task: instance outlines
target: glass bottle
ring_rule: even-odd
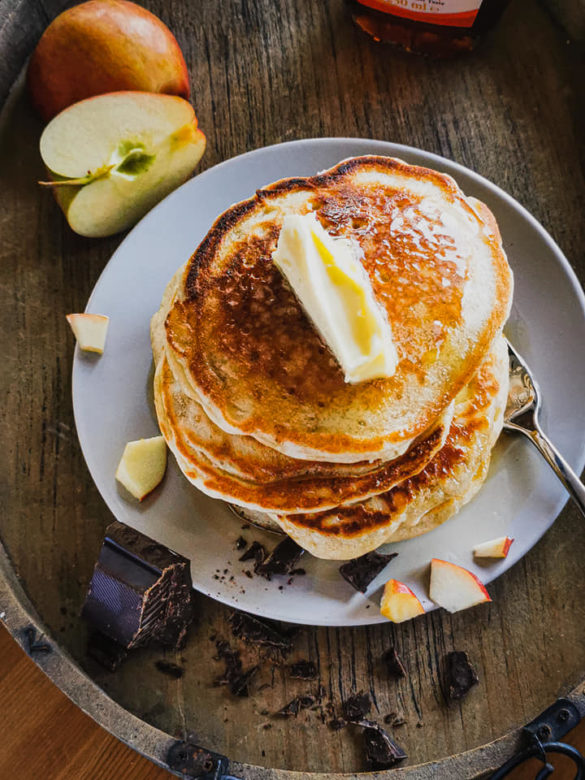
[[[472,50],[488,30],[496,24],[509,0],[350,0],[354,22],[375,40],[394,44],[408,51],[440,58],[450,57]]]

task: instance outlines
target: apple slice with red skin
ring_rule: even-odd
[[[27,74],[27,85],[33,104],[42,117],[48,121],[70,105],[92,96],[124,90],[134,90],[177,95],[188,99],[190,93],[188,72],[182,52],[173,34],[161,20],[143,7],[126,0],[90,0],[66,10],[56,17],[43,34],[31,58]]]
[[[78,344],[82,350],[102,354],[104,350],[109,320],[107,316],[103,315],[84,313],[73,313],[65,316],[74,334]]]
[[[425,612],[424,608],[419,600],[409,587],[403,583],[394,579],[390,579],[385,585],[380,607],[381,614],[393,622],[398,623],[411,619]]]
[[[430,590],[429,596],[438,605],[453,613],[473,606],[480,603],[492,601],[485,587],[475,575],[461,566],[439,559],[432,559],[431,564]]]
[[[83,236],[92,237],[109,236],[132,226],[157,203],[191,175],[205,149],[205,137],[199,129],[193,108],[186,100],[173,96],[132,91],[102,95],[79,102],[64,110],[47,125],[41,137],[40,152],[52,180],[46,184],[53,188],[57,199],[72,229]]]
[[[514,539],[506,536],[504,537],[500,537],[480,544],[473,548],[473,555],[477,558],[506,558],[508,554],[510,547],[514,540]]]

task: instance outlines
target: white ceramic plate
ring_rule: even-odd
[[[125,442],[158,433],[150,400],[152,379],[149,322],[174,271],[188,259],[217,216],[230,205],[249,196],[258,188],[282,177],[311,175],[348,157],[370,153],[394,156],[452,174],[466,193],[484,200],[496,215],[516,281],[514,304],[507,332],[537,374],[545,397],[544,427],[578,472],[584,466],[585,362],[579,358],[585,339],[585,298],[571,267],[549,235],[517,202],[480,176],[446,159],[405,146],[362,139],[310,139],[264,148],[233,158],[192,179],[153,209],[124,240],[102,273],[86,309],[111,317],[105,353],[100,358],[76,350],[73,373],[73,396],[78,435],[91,475],[111,511],[118,519],[190,558],[194,587],[212,598],[256,614],[297,623],[346,626],[383,622],[376,607],[379,587],[391,576],[409,584],[427,607],[428,563],[433,556],[461,564],[488,582],[503,573],[533,546],[554,521],[568,497],[546,465],[525,441],[503,437],[497,448],[488,479],[478,496],[453,519],[422,537],[386,547],[400,554],[371,585],[366,598],[352,589],[338,574],[338,564],[305,557],[306,576],[296,576],[291,584],[246,577],[233,543],[240,534],[273,546],[279,538],[254,528],[242,533],[241,524],[225,504],[202,495],[182,477],[171,455],[164,483],[142,505],[126,497],[113,479]],[[486,566],[476,566],[471,555],[474,544],[506,534],[516,539],[506,560]]]

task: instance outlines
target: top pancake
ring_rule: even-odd
[[[165,324],[167,340],[194,393],[211,419],[226,432],[249,435],[290,457],[348,463],[377,458],[391,459],[406,451],[415,438],[426,431],[474,373],[507,318],[512,292],[511,273],[490,213],[467,199],[450,177],[388,157],[356,157],[311,178],[283,180],[258,191],[253,198],[235,205],[218,218],[188,264]],[[327,232],[357,241],[363,252],[362,263],[370,278],[377,301],[387,311],[400,361],[394,376],[355,384],[345,384],[343,373],[271,259],[285,214],[314,212]]]

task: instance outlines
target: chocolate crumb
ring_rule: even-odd
[[[175,663],[165,660],[158,660],[155,662],[155,666],[159,671],[168,676],[175,679],[178,679],[182,677],[184,673],[184,669]]]
[[[453,651],[446,656],[445,663],[445,689],[446,696],[449,700],[454,701],[462,699],[468,694],[471,688],[479,682],[477,674],[472,666],[466,653],[462,651]]]
[[[260,715],[262,716],[266,716],[270,715],[270,714],[269,710],[265,709],[263,709],[260,711]]]
[[[286,634],[276,626],[246,613],[240,612],[234,612],[230,618],[230,622],[234,636],[248,642],[271,647],[276,649],[285,654],[292,650],[292,643],[291,636]]]
[[[231,649],[228,643],[224,640],[219,640],[216,642],[217,654],[216,659],[225,661],[225,672],[223,677],[217,678],[214,682],[214,686],[228,685],[232,694],[241,697],[247,697],[249,694],[249,682],[257,671],[259,667],[255,666],[244,672],[243,669],[239,651]]]
[[[397,716],[397,712],[389,712],[384,718],[384,723],[389,725],[393,723]]]
[[[306,575],[306,570],[303,568],[295,568],[290,572],[292,576],[293,575],[301,576]]]
[[[244,570],[244,574],[249,578],[252,579],[253,577],[252,572],[249,570]]]
[[[292,538],[286,536],[271,552],[266,559],[258,563],[255,568],[257,574],[270,580],[273,575],[284,575],[293,573],[292,569],[296,564],[304,553],[303,548],[298,545]]]
[[[337,718],[328,722],[329,728],[334,731],[337,731],[343,728],[347,725],[346,721],[341,718]]]
[[[254,560],[256,565],[261,564],[264,560],[266,556],[266,551],[263,545],[258,542],[259,541],[254,541],[242,556],[238,560],[242,562],[250,560]]]
[[[397,653],[396,649],[393,645],[389,650],[385,652],[382,658],[387,670],[389,676],[396,678],[402,678],[406,677],[407,673],[403,663]]]
[[[317,670],[316,666],[313,662],[306,660],[301,660],[294,663],[289,666],[290,676],[292,678],[304,680],[314,680],[317,676]]]
[[[292,716],[296,717],[301,710],[311,708],[315,703],[315,698],[310,695],[302,695],[296,697],[292,700],[280,710],[274,713],[275,715],[288,717]]]
[[[365,593],[369,585],[387,565],[391,560],[397,556],[397,553],[385,554],[381,554],[375,551],[373,551],[360,557],[351,560],[342,565],[339,570],[344,579],[358,591]]]
[[[369,695],[363,692],[355,694],[342,703],[342,709],[345,720],[352,722],[356,722],[362,720],[366,714],[371,710],[371,701]]]
[[[248,544],[245,538],[241,536],[236,540],[235,545],[236,550],[240,550],[244,549],[247,545]]]
[[[262,728],[265,730],[268,730],[272,728],[272,724],[268,723],[265,723]]]
[[[368,767],[373,770],[381,770],[392,767],[397,763],[407,758],[407,754],[393,741],[384,729],[373,721],[366,720],[362,720],[356,724],[364,728],[364,737],[366,760]]]
[[[392,724],[393,729],[394,728],[398,728],[405,725],[407,723],[406,719],[402,718],[397,718]]]

